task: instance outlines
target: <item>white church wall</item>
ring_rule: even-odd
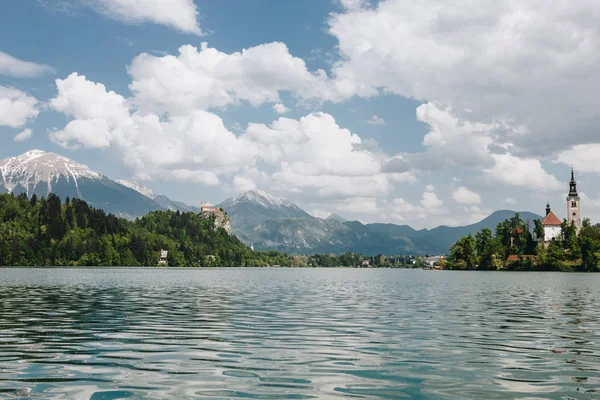
[[[553,239],[560,239],[561,230],[561,226],[546,226],[545,225],[544,230],[545,238],[544,236],[545,241],[549,241]]]

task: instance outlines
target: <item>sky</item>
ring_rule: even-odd
[[[600,2],[594,0],[548,2],[544,0],[421,1],[399,0],[210,1],[206,0],[0,0],[0,158],[15,156],[34,148],[65,155],[113,179],[137,180],[154,191],[191,204],[216,203],[247,190],[260,189],[291,200],[315,216],[325,217],[332,213],[360,221],[405,224],[418,228],[473,223],[502,208],[543,214],[548,201],[559,218],[565,217],[570,167],[574,167],[582,200],[582,215],[600,223],[600,100]]]

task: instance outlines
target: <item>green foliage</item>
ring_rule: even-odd
[[[169,266],[261,266],[272,265],[291,266],[290,256],[275,252],[253,252],[240,241],[222,229],[216,229],[213,220],[205,218],[198,214],[166,211],[156,211],[132,222],[90,207],[84,200],[67,198],[63,204],[60,198],[53,194],[40,199],[33,195],[30,200],[23,194],[16,197],[10,194],[0,195],[0,266],[157,266],[160,249],[169,250],[168,262]]]
[[[560,240],[554,240],[548,243],[543,243],[544,233],[542,222],[534,219],[533,235],[529,225],[524,223],[518,214],[514,217],[498,224],[494,234],[486,227],[476,234],[474,238],[470,235],[459,239],[451,248],[447,263],[447,269],[492,270],[504,269],[515,270],[530,270],[577,271],[595,272],[600,271],[600,227],[591,225],[589,219],[584,220],[579,235],[575,226],[564,221],[561,226],[561,233]]]
[[[450,249],[450,255],[448,259],[447,266],[448,269],[457,269],[462,270],[469,269],[476,269],[478,265],[478,259],[476,247],[476,239],[470,234],[458,240]],[[486,246],[483,243],[485,233],[481,233],[481,246]]]

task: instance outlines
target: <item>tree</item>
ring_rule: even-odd
[[[589,219],[584,219],[579,236],[579,240],[582,260],[579,270],[589,272],[598,272],[600,263],[600,228],[592,226]]]
[[[541,220],[537,219],[533,219],[534,225],[534,229],[535,239],[543,242],[545,239],[545,233],[543,225]]]
[[[478,263],[476,251],[476,245],[475,238],[470,234],[458,240],[450,249],[450,255],[448,259],[448,265],[449,269],[475,269]]]

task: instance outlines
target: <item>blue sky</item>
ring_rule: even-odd
[[[476,6],[465,0],[451,5],[434,0],[414,4],[408,1],[310,0],[301,2],[173,0],[169,2],[153,0],[6,0],[0,3],[0,134],[4,138],[0,158],[12,157],[34,148],[64,154],[112,178],[138,180],[159,194],[196,204],[202,201],[217,203],[244,190],[256,188],[287,197],[318,217],[334,213],[368,222],[390,222],[425,227],[471,223],[500,208],[543,212],[547,200],[562,216],[570,164],[575,164],[584,198],[583,215],[597,218],[599,164],[595,159],[600,147],[597,100],[600,33],[591,15],[600,12],[597,2],[585,0],[570,8],[553,5],[540,14],[538,0],[518,5],[502,0]]]

